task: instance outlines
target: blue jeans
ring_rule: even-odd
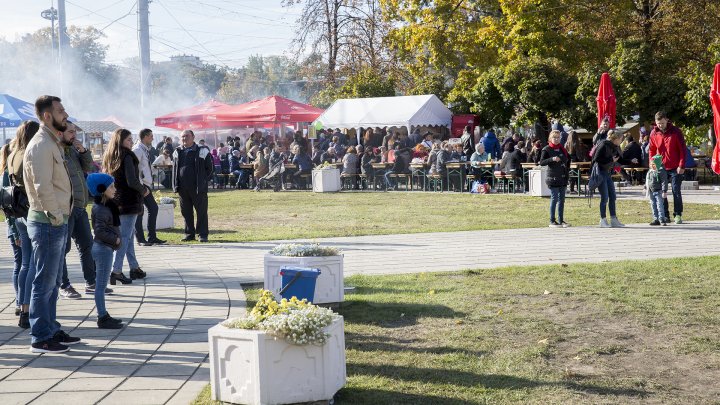
[[[678,174],[676,170],[667,170],[668,179],[671,184],[673,199],[673,217],[677,215],[682,215],[683,211],[683,204],[681,192],[681,185],[684,178],[684,174]],[[669,203],[667,197],[664,200],[664,214],[666,218],[670,218],[669,213]]]
[[[652,191],[648,194],[650,194],[650,204],[652,209],[653,219],[658,221],[667,220],[668,218],[667,216],[663,217],[662,215],[665,211],[664,199],[662,197],[662,191]]]
[[[550,222],[555,222],[556,220],[555,212],[557,206],[557,222],[561,224],[564,220],[564,206],[566,190],[566,185],[561,187],[550,187],[551,196],[550,199]]]
[[[18,293],[18,278],[20,270],[22,266],[22,251],[21,247],[16,244],[16,238],[10,236],[9,239],[13,253],[14,266],[12,276],[12,281],[15,293],[16,299],[16,305],[19,306],[20,305],[20,301]]]
[[[27,221],[27,228],[32,244],[35,267],[35,274],[32,284],[32,292],[30,302],[29,314],[32,340],[33,343],[45,341],[52,338],[60,329],[60,325],[56,320],[56,306],[58,298],[58,291],[61,281],[67,234],[67,224],[56,226],[46,223]]]
[[[601,198],[600,203],[600,214],[601,218],[606,218],[606,207],[609,207],[609,212],[611,217],[616,217],[616,197],[615,188],[610,173],[604,170],[600,169],[599,172],[601,179],[602,179],[598,187]]]
[[[121,273],[123,262],[126,256],[131,270],[140,267],[135,256],[134,244],[135,222],[137,218],[137,214],[129,214],[127,215],[120,215],[121,246],[114,253],[113,269],[112,271],[116,273]]]
[[[66,255],[70,252],[73,239],[79,254],[81,267],[86,284],[93,284],[95,281],[95,268],[91,250],[93,245],[93,236],[91,232],[89,219],[85,208],[74,207],[68,220],[68,238],[65,251]],[[63,274],[61,288],[67,288],[70,284],[66,262],[63,262]]]
[[[99,318],[108,313],[105,306],[105,290],[108,284],[113,262],[113,249],[107,246],[97,242],[94,242],[92,249],[92,254],[94,261],[96,272],[96,283],[94,296],[98,317]]]
[[[236,185],[237,189],[246,185],[248,180],[248,172],[245,170],[236,170],[231,173],[236,176],[237,180]]]
[[[395,172],[391,170],[388,170],[384,175],[385,183],[387,188],[391,188],[395,186],[395,184],[392,180],[390,176],[395,174]]]
[[[18,218],[15,223],[21,243],[22,259],[22,264],[18,275],[17,288],[18,286],[17,299],[20,305],[29,305],[32,291],[32,283],[35,276],[35,267],[34,260],[32,255],[33,251],[33,246],[28,231],[27,220],[24,218]]]

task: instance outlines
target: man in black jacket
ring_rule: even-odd
[[[185,236],[181,241],[188,241],[195,240],[196,230],[201,242],[208,242],[208,183],[212,179],[214,167],[209,147],[199,146],[194,141],[194,133],[190,130],[184,130],[181,136],[182,145],[173,152],[173,173],[175,190],[179,195],[181,212],[185,222]],[[197,225],[194,224],[194,211],[197,216]]]

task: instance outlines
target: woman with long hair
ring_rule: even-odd
[[[616,215],[616,196],[614,184],[611,176],[616,164],[624,164],[626,161],[622,158],[619,146],[622,140],[622,136],[614,130],[609,130],[606,135],[606,139],[600,140],[596,146],[596,150],[592,158],[593,164],[598,164],[598,168],[599,181],[598,188],[601,198],[599,206],[601,219],[599,224],[600,228],[619,227],[626,226],[620,222]],[[609,223],[606,218],[606,208],[608,208],[611,217]]]
[[[7,227],[7,234],[13,254],[14,264],[12,279],[14,290],[16,297],[16,304],[15,315],[19,316],[21,312],[20,300],[18,297],[18,277],[22,264],[22,257],[21,243],[15,223],[15,218],[6,216],[5,220]],[[7,187],[11,185],[7,168],[7,161],[9,155],[16,143],[14,138],[10,143],[3,146],[0,150],[0,170],[2,173],[2,187]]]
[[[20,248],[22,255],[22,259],[21,266],[18,272],[17,281],[17,301],[21,309],[18,325],[22,328],[26,329],[30,327],[29,316],[29,307],[32,288],[32,284],[35,274],[35,269],[32,258],[32,244],[28,233],[27,224],[27,218],[15,218],[15,226],[20,242]],[[28,120],[23,122],[17,130],[12,149],[6,160],[8,173],[10,182],[25,192],[23,171],[24,167],[23,162],[24,153],[31,140],[39,130],[40,126],[37,122]]]
[[[589,152],[587,148],[584,144],[580,139],[578,134],[573,130],[571,130],[568,135],[568,138],[564,146],[569,155],[571,162],[584,162],[589,161]]]
[[[136,258],[134,247],[135,221],[143,209],[143,198],[148,192],[139,180],[139,160],[132,151],[133,142],[130,130],[121,128],[114,131],[109,142],[108,147],[103,157],[102,166],[103,172],[113,176],[117,190],[115,200],[119,210],[120,218],[121,244],[114,254],[113,267],[109,282],[114,286],[118,280],[123,284],[131,284],[133,279],[143,279],[147,274],[141,270]],[[130,267],[130,279],[122,273],[123,262],[126,256]]]

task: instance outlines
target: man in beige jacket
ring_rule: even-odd
[[[38,98],[35,104],[36,113],[41,123],[40,130],[29,143],[24,156],[24,181],[30,205],[27,221],[28,233],[33,245],[33,258],[36,272],[33,278],[29,312],[32,339],[31,352],[38,353],[58,353],[68,351],[68,344],[78,343],[80,339],[69,335],[61,330],[61,326],[56,319],[56,305],[58,298],[58,290],[61,283],[63,262],[67,237],[67,223],[72,207],[72,189],[61,143],[62,134],[67,128],[67,115],[59,97],[45,95]]]

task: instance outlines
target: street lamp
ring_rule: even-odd
[[[53,58],[55,58],[55,21],[58,16],[57,9],[51,6],[51,8],[41,12],[41,17],[47,20],[50,20],[52,29],[51,32],[51,42]]]

